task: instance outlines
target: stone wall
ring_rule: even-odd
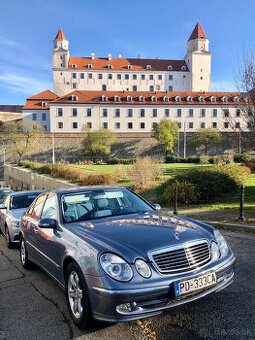
[[[16,191],[25,190],[47,190],[60,189],[77,188],[78,185],[73,184],[63,181],[50,178],[36,173],[28,169],[8,165],[4,165],[4,181],[6,186],[11,188]]]
[[[150,133],[124,133],[119,135],[116,141],[112,146],[112,151],[110,157],[127,158],[143,157],[149,155],[149,156],[164,157],[164,151],[163,149],[154,138],[152,138]],[[72,133],[54,133],[55,155],[55,161],[64,161],[75,162],[86,159],[83,154],[81,145],[84,134],[80,133],[70,134]],[[53,139],[51,133],[46,133],[41,135],[38,142],[38,151],[33,155],[25,158],[35,161],[44,162],[52,162],[52,151]],[[211,147],[208,151],[208,155],[213,155],[227,153],[239,153],[239,137],[237,133],[224,133],[222,144],[216,147]],[[201,155],[204,153],[203,149],[196,150],[192,142],[195,133],[187,133],[187,144],[186,157]],[[179,133],[179,148],[176,144],[175,155],[177,155],[179,149],[179,156],[183,157],[183,149],[184,139],[183,133]],[[245,135],[244,133],[241,141],[242,147],[242,152],[247,151],[247,148],[245,144]],[[9,163],[17,161],[13,156],[13,152],[6,155]],[[110,156],[106,156],[102,159],[107,160]]]

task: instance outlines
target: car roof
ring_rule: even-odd
[[[0,191],[4,191],[8,190],[13,191],[12,189],[8,188],[0,188]]]
[[[35,190],[37,191],[25,191],[15,192],[11,193],[11,196],[17,196],[27,194],[38,194],[38,195],[44,191],[39,191]]]
[[[126,189],[125,187],[119,186],[84,186],[82,187],[66,189],[52,190],[48,192],[53,192],[57,194],[58,195],[69,194],[78,192],[82,192],[86,190],[94,191],[98,190],[111,189]]]

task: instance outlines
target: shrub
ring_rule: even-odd
[[[200,163],[200,157],[191,157],[185,158],[173,156],[168,156],[166,159],[165,163]]]
[[[232,163],[233,161],[233,155],[215,155],[217,156],[213,156],[208,159],[208,162],[211,164],[225,164]]]
[[[153,162],[152,158],[148,157],[143,157],[145,158],[137,158],[133,166],[132,171],[132,179],[135,189],[141,189],[139,190],[149,189],[151,186],[153,179]]]
[[[109,160],[108,163],[109,164],[132,164],[136,161],[133,159],[117,158],[113,158]]]
[[[245,153],[241,154],[235,154],[234,157],[234,162],[239,163],[245,163],[249,162],[253,159],[252,155]]]
[[[162,203],[173,203],[174,199],[174,188],[177,187],[178,189],[178,203],[183,204],[189,204],[196,203],[197,201],[197,194],[195,190],[195,185],[186,181],[182,181],[184,182],[180,182],[170,183],[165,186],[163,193]]]
[[[117,179],[116,176],[110,173],[91,173],[86,175],[85,175],[83,180],[81,184],[84,185],[111,185],[115,183],[116,183]]]
[[[172,179],[168,181],[164,184],[164,188],[165,187],[176,184],[174,183],[186,183],[194,185],[194,196],[191,190],[190,192],[190,197],[188,197],[188,188],[185,192],[185,196],[186,201],[194,203],[199,202],[199,203],[211,201],[223,196],[227,193],[233,192],[239,185],[244,183],[250,173],[249,169],[247,167],[241,166],[233,163],[222,166],[223,165],[216,165],[209,168],[195,168],[188,171],[184,173],[177,175],[174,180]],[[187,184],[182,186],[184,187],[188,185]]]
[[[164,160],[160,159],[152,158],[153,164],[153,180],[161,180],[163,175],[164,170],[163,166]]]
[[[126,180],[127,178],[127,173],[125,167],[124,168],[123,164],[117,164],[115,168],[115,170],[116,176],[118,181]]]
[[[245,162],[247,163],[244,163],[246,167],[248,167],[252,173],[255,173],[255,159],[250,159],[252,160]]]

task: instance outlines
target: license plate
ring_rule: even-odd
[[[217,282],[216,273],[214,272],[210,272],[194,278],[188,280],[184,280],[179,282],[174,283],[175,295],[176,296],[178,296],[190,293],[194,291],[200,290],[207,287],[215,285]]]

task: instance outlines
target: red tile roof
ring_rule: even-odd
[[[199,23],[197,23],[195,27],[188,40],[189,41],[195,39],[202,38],[206,39],[206,36],[201,27]]]
[[[59,97],[51,91],[50,90],[46,90],[28,98],[27,97],[26,103],[23,107],[22,109],[31,109],[35,110],[36,109],[45,110],[49,109],[49,102],[50,102],[57,99]],[[46,107],[44,107],[42,106],[42,102],[46,102]]]
[[[70,104],[70,103],[77,104],[87,103],[102,104],[138,104],[153,104],[151,105],[159,104],[170,105],[168,104],[177,105],[182,104],[190,105],[194,104],[209,105],[240,105],[240,101],[238,102],[234,102],[234,97],[238,96],[241,100],[241,92],[177,92],[133,91],[88,91],[76,90],[51,102],[53,103]],[[78,97],[76,102],[72,100],[72,95],[76,95]],[[118,102],[114,100],[115,96],[120,96],[120,101]],[[228,102],[223,102],[222,99],[225,95],[228,99]],[[132,97],[132,101],[128,103],[127,99],[128,95]],[[151,101],[152,96],[156,96],[157,100],[156,102]],[[192,97],[192,101],[188,103],[187,99],[188,95]],[[164,102],[164,96],[168,96],[169,100],[168,102]],[[216,101],[212,103],[211,98],[212,96],[216,97]],[[107,96],[107,101],[102,101],[102,96]],[[139,101],[140,96],[144,96],[144,102]],[[200,96],[204,96],[204,102],[199,101]],[[181,99],[180,101],[176,101],[175,99],[178,95]]]
[[[55,38],[56,39],[67,40],[62,30],[63,29],[60,29],[57,34]]]
[[[93,69],[100,70],[109,70],[107,65],[112,65],[112,70],[125,70],[129,72],[128,65],[132,65],[132,70],[141,71],[168,71],[168,66],[172,66],[172,71],[183,71],[182,66],[186,66],[186,71],[190,71],[189,70],[184,60],[175,60],[153,59],[144,59],[122,58],[112,58],[109,61],[108,58],[96,58],[92,59],[91,57],[70,57],[69,62],[69,68],[72,68],[72,64],[76,64],[76,69],[88,69],[88,65],[91,64]],[[147,65],[151,65],[151,69],[147,69]]]

